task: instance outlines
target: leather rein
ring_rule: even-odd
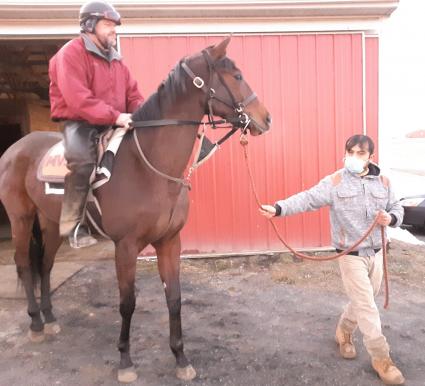
[[[316,261],[324,261],[333,260],[348,254],[353,251],[369,236],[376,226],[380,227],[382,245],[383,259],[383,271],[385,290],[384,308],[387,309],[389,305],[389,280],[386,238],[384,226],[380,226],[378,223],[378,217],[377,215],[373,222],[366,231],[363,236],[350,247],[342,251],[332,255],[324,256],[311,256],[294,250],[282,236],[272,218],[268,219],[277,237],[286,248],[294,255],[300,259],[304,259]],[[245,160],[248,172],[250,185],[258,208],[261,208],[261,204],[254,180],[251,168],[247,149],[248,141],[245,135],[241,135],[240,142],[243,148]]]
[[[228,139],[239,129],[245,134],[250,123],[251,119],[244,109],[257,98],[257,94],[253,93],[242,101],[237,102],[232,92],[217,69],[215,64],[207,50],[203,50],[202,54],[208,64],[209,74],[208,86],[203,79],[192,71],[185,61],[181,61],[181,66],[186,73],[192,80],[193,85],[197,88],[202,90],[207,96],[206,104],[208,105],[208,121],[183,120],[173,119],[134,121],[131,124],[131,128],[159,127],[160,126],[176,126],[191,125],[189,126],[209,125],[216,129],[217,125],[230,124],[231,130],[215,143],[219,146]],[[133,130],[133,137],[140,156],[148,167],[157,174],[166,179],[181,184],[186,187],[190,188],[190,174],[185,178],[179,178],[170,176],[158,170],[149,162],[140,145],[136,130]],[[214,113],[212,104],[215,99],[230,108],[237,114],[237,117],[226,119],[214,120]],[[231,101],[227,101],[216,95],[216,91],[211,86],[214,74],[218,76],[220,82],[224,87],[230,97]]]

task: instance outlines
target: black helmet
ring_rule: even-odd
[[[105,19],[110,20],[114,22],[118,25],[122,24],[120,15],[113,6],[101,0],[95,1],[90,1],[86,3],[80,8],[79,17],[80,24],[82,32],[94,32],[95,27],[97,22],[101,19]]]

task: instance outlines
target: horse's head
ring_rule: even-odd
[[[226,56],[226,48],[230,41],[230,36],[218,44],[210,47],[202,51],[202,56],[196,56],[188,58],[183,64],[184,69],[192,79],[195,86],[204,91],[206,95],[205,106],[206,110],[205,113],[217,115],[225,119],[236,127],[240,127],[243,132],[249,129],[252,135],[258,135],[263,133],[269,129],[271,124],[271,116],[265,107],[258,99],[256,95],[245,80],[241,72],[235,65],[233,61]],[[207,66],[208,73],[205,79],[198,74],[205,74],[205,66]]]

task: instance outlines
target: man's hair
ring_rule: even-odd
[[[345,151],[350,151],[354,146],[359,145],[359,146],[362,150],[366,150],[366,146],[365,146],[367,143],[367,149],[371,156],[374,152],[374,144],[373,140],[368,136],[366,135],[356,134],[358,135],[354,135],[347,139],[345,146]]]

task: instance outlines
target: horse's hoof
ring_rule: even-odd
[[[183,368],[177,367],[176,371],[176,375],[178,379],[186,381],[189,381],[195,378],[196,376],[196,372],[192,365],[189,365]]]
[[[57,335],[61,330],[61,329],[60,325],[56,322],[51,322],[53,323],[45,323],[44,326],[44,333],[48,335]]]
[[[39,343],[43,342],[45,337],[44,332],[45,331],[38,331],[40,332],[32,331],[31,328],[28,332],[28,336],[29,340],[33,343]]]
[[[131,367],[124,369],[119,369],[118,372],[118,381],[122,383],[129,383],[134,382],[137,378],[138,377],[136,372],[134,366],[131,366]]]

